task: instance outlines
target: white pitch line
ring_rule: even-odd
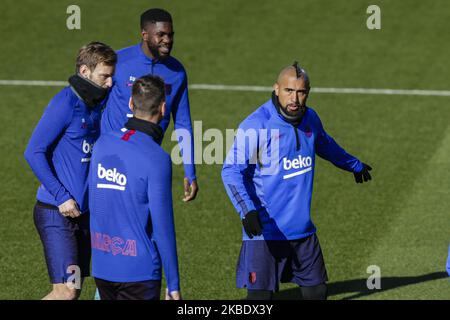
[[[190,89],[199,90],[207,90],[228,91],[236,91],[265,92],[269,92],[273,90],[273,87],[257,86],[233,85],[221,85],[199,84],[192,84],[188,86]]]
[[[21,85],[26,86],[64,86],[68,85],[68,82],[64,81],[52,81],[32,80],[0,80],[0,85],[6,85],[17,86]]]
[[[388,95],[408,95],[431,96],[441,96],[450,97],[450,90],[431,90],[409,89],[385,89],[363,88],[334,88],[314,87],[310,90],[314,93],[350,94]],[[192,90],[203,90],[226,91],[266,92],[273,91],[273,87],[259,86],[229,85],[195,84],[192,84],[188,86]],[[9,86],[20,86],[18,85],[27,86],[66,86],[68,83],[64,81],[53,81],[31,80],[0,80],[0,85]]]
[[[363,94],[386,95],[411,95],[434,96],[450,96],[450,90],[430,90],[408,89],[383,89],[361,88],[331,88],[313,87],[310,92],[317,93],[326,93],[349,94]],[[189,86],[190,89],[205,90],[237,91],[269,92],[273,90],[273,87],[255,86],[227,85],[193,84]]]

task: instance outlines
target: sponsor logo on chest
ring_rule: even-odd
[[[291,169],[300,170],[293,173],[287,174],[283,176],[283,179],[287,179],[300,175],[304,174],[308,172],[312,171],[312,157],[309,156],[303,157],[300,154],[299,156],[291,160],[287,158],[288,157],[283,158],[283,169],[286,171],[293,170]]]
[[[126,82],[126,86],[129,87],[131,87],[135,81],[136,79],[137,78],[133,76],[129,76],[129,78]]]
[[[87,156],[83,158],[82,157],[81,162],[90,162],[91,158],[91,154],[93,149],[94,144],[92,142],[92,144],[85,140],[83,140],[82,147],[82,152]]]

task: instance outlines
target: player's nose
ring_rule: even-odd
[[[112,86],[112,78],[108,78],[106,81],[105,85],[107,88],[111,88]]]
[[[172,43],[173,40],[172,37],[171,37],[168,35],[164,35],[162,40],[164,44],[165,43]]]

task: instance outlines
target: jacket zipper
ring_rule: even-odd
[[[152,59],[151,69],[151,73],[153,76],[154,72],[154,59]]]
[[[298,131],[296,127],[293,124],[292,126],[293,128],[295,133],[296,141],[296,151],[299,151],[300,149],[300,140],[298,135]]]

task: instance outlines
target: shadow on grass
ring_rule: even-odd
[[[368,296],[381,291],[385,291],[409,285],[416,284],[439,279],[447,278],[448,274],[445,272],[437,272],[418,276],[408,277],[381,277],[381,290],[369,290],[366,285],[367,279],[359,279],[336,282],[328,283],[328,296],[330,297],[336,295],[348,293],[356,293],[342,299],[345,300],[356,299],[358,298]],[[283,290],[274,295],[274,299],[279,300],[290,300],[301,299],[301,293],[299,288],[291,288],[293,289]]]

